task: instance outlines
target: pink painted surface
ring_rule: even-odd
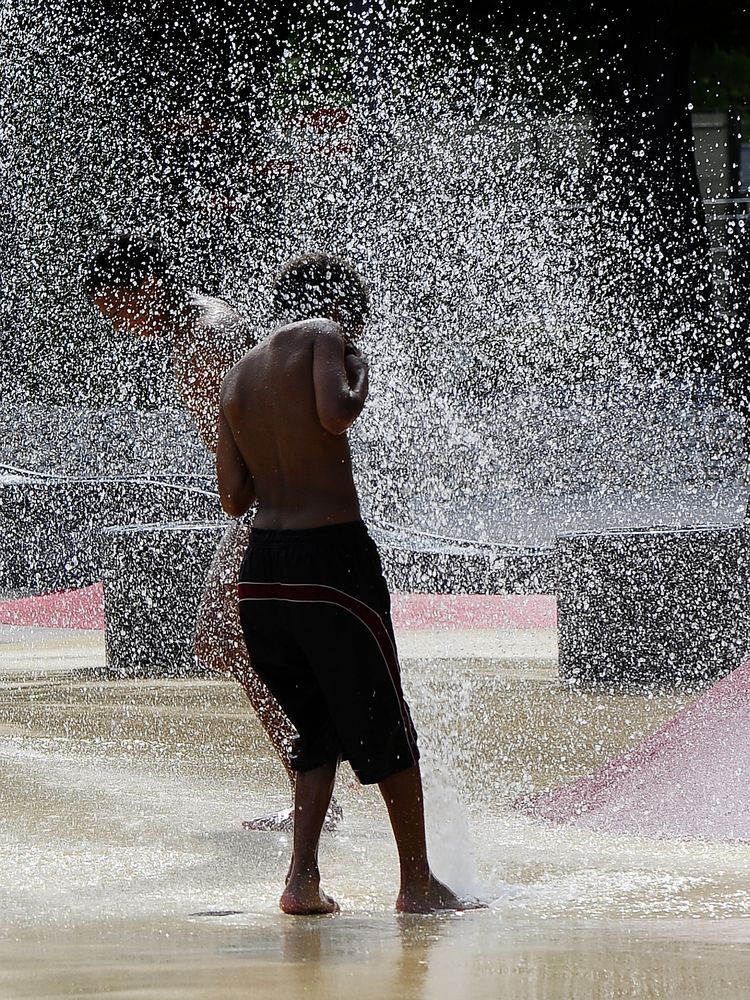
[[[521,595],[443,595],[421,594],[392,594],[393,618],[395,626],[406,629],[546,629],[557,628],[555,596]]]
[[[574,824],[612,833],[623,833],[655,837],[750,842],[750,810],[747,803],[750,786],[750,658],[630,751],[619,756],[594,773],[552,791],[534,795],[516,803],[517,808],[531,816],[557,824]]]
[[[396,626],[405,629],[499,629],[556,628],[556,605],[554,597],[538,596],[497,596],[394,594],[393,599],[393,618]],[[0,624],[69,628],[104,629],[103,591],[100,583],[83,589],[0,602]]]
[[[104,629],[104,613],[103,590],[100,582],[79,590],[61,592],[13,600],[0,603],[0,624],[8,624],[22,626],[40,626],[56,628],[93,629]]]

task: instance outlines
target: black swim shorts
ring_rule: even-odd
[[[347,759],[362,783],[376,783],[414,765],[419,758],[415,728],[401,689],[400,672],[390,614],[390,599],[376,547],[361,521],[303,530],[270,530],[254,528],[240,572],[239,595],[241,620],[252,666],[278,701],[299,733],[291,763],[295,770],[308,771],[336,758]]]

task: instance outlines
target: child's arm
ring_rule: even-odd
[[[365,360],[351,349],[347,354],[343,335],[336,324],[330,323],[320,327],[317,331],[313,343],[313,378],[317,413],[323,427],[332,434],[339,435],[345,432],[361,412],[368,394],[368,369]]]
[[[220,409],[218,427],[218,442],[216,452],[216,468],[220,500],[224,510],[230,517],[239,517],[246,513],[256,498],[253,477],[239,451],[224,413]]]

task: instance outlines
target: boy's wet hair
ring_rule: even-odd
[[[274,308],[277,313],[292,321],[324,317],[334,319],[340,324],[345,335],[355,335],[362,327],[370,309],[370,296],[368,288],[354,267],[345,261],[323,253],[315,253],[292,260],[285,265],[275,279],[272,292]]]
[[[168,281],[174,282],[174,269],[172,263],[166,256],[162,248],[156,241],[129,235],[121,235],[111,239],[93,256],[83,277],[83,287],[87,297],[92,298],[103,290],[134,289],[146,278],[150,276]]]

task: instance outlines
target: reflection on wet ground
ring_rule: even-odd
[[[565,693],[556,683],[554,632],[446,634],[403,635],[405,683],[423,739],[431,848],[438,875],[494,901],[489,911],[428,918],[395,916],[396,858],[383,810],[372,788],[359,788],[343,767],[337,791],[346,815],[339,833],[325,838],[320,856],[326,884],[344,910],[338,918],[284,918],[275,907],[290,848],[288,835],[242,831],[241,819],[287,805],[286,783],[237,687],[222,681],[101,681],[91,673],[104,656],[99,634],[3,630],[0,643],[0,997],[217,998],[304,996],[439,1000],[456,997],[609,1000],[616,997],[661,998],[745,997],[750,976],[750,847],[655,841],[544,827],[514,813],[510,804],[520,792],[552,785],[584,773],[653,730],[683,703],[677,695],[654,698]]]

